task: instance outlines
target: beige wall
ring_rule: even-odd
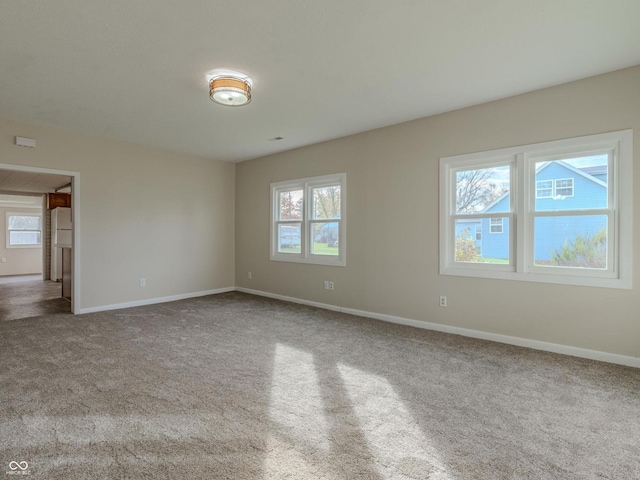
[[[42,251],[42,247],[36,248],[7,248],[6,221],[6,213],[42,214],[42,210],[30,208],[0,207],[0,259],[6,259],[6,262],[0,262],[0,276],[9,275],[38,274],[42,273],[43,260]],[[43,243],[46,243],[43,234]]]
[[[238,286],[342,307],[629,356],[640,357],[640,281],[637,275],[640,258],[640,162],[640,66],[601,76],[369,132],[238,164],[236,171],[236,277]],[[438,274],[438,161],[440,157],[567,138],[630,128],[634,129],[635,154],[634,159],[634,286],[633,290],[623,290],[445,276]],[[340,172],[346,172],[348,193],[347,266],[343,268],[269,261],[269,182]],[[335,291],[323,291],[323,280],[334,280]],[[439,294],[448,296],[448,308],[438,307]],[[249,270],[254,278],[246,278]]]
[[[61,129],[31,125],[0,119],[0,163],[80,172],[81,308],[90,308],[204,291],[234,286],[234,185],[235,165],[71,132]],[[38,144],[35,149],[14,146],[14,136],[35,138]],[[146,278],[147,285],[144,289],[137,285],[140,277]]]

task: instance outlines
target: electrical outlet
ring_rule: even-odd
[[[445,296],[440,296],[439,306],[440,305],[442,307],[447,307],[447,297]]]
[[[144,278],[140,278],[139,281],[139,286],[142,287],[146,287],[146,279]]]
[[[7,262],[7,258],[6,257],[2,257],[1,262],[1,263],[5,263]]]
[[[248,279],[252,279],[252,272],[249,271],[247,277],[248,275]]]
[[[324,281],[324,289],[327,290],[333,291],[334,289],[334,282],[332,281]]]
[[[334,289],[334,283],[335,282],[331,281],[329,283],[329,290],[333,291]]]

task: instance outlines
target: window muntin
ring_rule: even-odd
[[[623,131],[440,159],[441,213],[440,227],[441,273],[447,274],[619,288],[631,288],[632,218],[630,209],[632,194],[632,131]],[[461,260],[456,249],[463,218],[456,207],[459,203],[457,188],[458,172],[472,170],[481,171],[495,166],[501,158],[511,158],[512,173],[504,198],[473,212],[473,218],[482,217],[483,230],[480,261]],[[485,235],[498,230],[499,216],[504,224],[504,234]],[[503,244],[499,250],[491,239],[500,239]],[[495,262],[498,257],[509,258],[502,264]],[[500,210],[509,213],[498,216]]]
[[[7,213],[6,217],[7,225],[7,248],[34,248],[41,247],[42,243],[42,216],[40,215],[17,213]]]
[[[272,260],[344,266],[346,257],[345,246],[345,208],[344,199],[346,184],[346,174],[339,174],[272,184],[272,208],[274,219],[272,227],[271,256]]]

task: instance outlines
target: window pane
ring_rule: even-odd
[[[41,216],[17,215],[9,215],[9,224],[8,228],[11,230],[41,230]]]
[[[292,190],[292,191],[279,192],[279,220],[302,220],[303,198],[303,190]]]
[[[10,245],[41,245],[41,232],[16,231],[9,231]]]
[[[536,162],[535,167],[536,194],[535,211],[556,211],[585,209],[608,208],[608,174],[609,154],[600,154],[576,158],[571,158],[546,162]]]
[[[313,219],[340,219],[340,207],[341,197],[340,185],[336,186],[313,188]]]
[[[509,263],[510,254],[509,221],[508,217],[500,218],[479,218],[469,219],[459,219],[455,221],[455,262],[464,262],[505,264]]]
[[[325,223],[313,223],[311,227],[312,231],[312,237],[313,241],[311,245],[311,253],[318,255],[339,255],[339,222],[327,222]]]
[[[553,187],[554,183],[553,180],[540,180],[536,182],[536,198],[549,198],[553,196]]]
[[[564,216],[542,217],[535,218],[534,225],[534,265],[539,266],[557,266],[594,269],[607,269],[607,261],[608,237],[606,215],[584,215],[582,216]]]
[[[301,223],[294,223],[296,224],[278,225],[278,252],[287,253],[301,253]]]
[[[510,166],[497,167],[462,171],[456,172],[456,213],[476,213],[485,211],[500,212],[510,212],[509,200]]]

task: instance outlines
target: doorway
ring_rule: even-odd
[[[8,211],[0,211],[0,219],[4,215],[6,233],[0,237],[6,237],[5,241],[0,241],[11,255],[0,256],[0,289],[4,290],[0,298],[0,315],[11,319],[50,313],[75,312],[80,311],[79,254],[80,249],[79,198],[79,186],[80,174],[76,172],[4,164],[0,164],[0,210],[4,210],[1,202],[1,198],[22,198],[24,203],[29,199],[38,201],[41,208],[41,219],[39,225],[35,214],[23,209],[16,210],[11,217],[12,232],[8,227]],[[51,221],[57,212],[52,213],[56,204],[50,201],[61,193],[69,194],[71,200],[66,212],[73,225],[68,232],[60,232],[59,238],[64,238],[64,245],[58,245],[58,240]],[[62,280],[51,269],[57,250],[63,250],[66,256],[65,263],[70,265],[66,272],[67,300],[62,297],[62,282],[53,280]],[[19,257],[28,258],[33,262],[33,255],[29,255],[30,245],[40,243],[40,273],[38,278],[23,276],[33,273],[33,263],[19,268]],[[13,306],[13,312],[6,309],[9,305]],[[1,268],[8,266],[10,261],[12,268]],[[19,246],[14,244],[21,243],[28,245]],[[1,303],[5,296],[5,305]],[[7,303],[7,296],[12,299]]]

